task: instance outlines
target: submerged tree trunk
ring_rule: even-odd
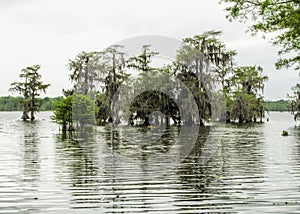
[[[142,125],[149,126],[150,124],[150,120],[148,115],[146,116],[145,117],[144,124]]]
[[[35,91],[33,91],[32,99],[31,102],[31,106],[30,110],[31,114],[31,121],[35,120],[34,112],[35,110],[35,96],[34,95]]]
[[[24,98],[23,110],[23,114],[21,118],[24,122],[25,121],[30,118],[28,114],[29,114],[29,110],[27,101],[29,97],[27,96],[29,95],[25,95]],[[27,94],[27,91],[25,91],[25,94]]]
[[[120,117],[116,117],[115,121],[113,121],[115,122],[113,123],[117,125],[121,123],[120,119],[118,118]]]
[[[65,133],[67,129],[67,124],[62,124],[62,132]]]
[[[24,108],[22,117],[20,118],[24,121],[27,121],[25,120],[29,119],[28,113],[30,112],[25,108]]]
[[[228,111],[226,111],[226,114],[225,119],[226,123],[230,123],[231,122],[230,117],[230,112]]]
[[[34,112],[35,111],[31,110],[31,121],[35,120]]]
[[[166,116],[166,125],[167,127],[170,126],[170,120],[169,116]]]
[[[200,126],[204,126],[204,122],[203,119],[200,119]]]
[[[241,113],[239,116],[239,123],[243,123],[243,118]]]

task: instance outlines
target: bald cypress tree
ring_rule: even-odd
[[[21,74],[19,76],[22,80],[22,82],[13,82],[11,85],[10,91],[18,92],[19,94],[23,96],[22,102],[23,108],[23,112],[22,117],[21,117],[24,121],[30,119],[35,121],[35,117],[34,113],[38,111],[41,104],[38,100],[38,96],[39,97],[41,92],[46,92],[46,89],[51,85],[49,84],[44,84],[41,80],[41,76],[38,72],[41,66],[39,65],[34,65],[25,68],[21,70]]]

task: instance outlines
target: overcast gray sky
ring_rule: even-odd
[[[234,49],[238,51],[237,61],[238,65],[261,65],[269,77],[265,90],[265,98],[270,99],[278,99],[285,98],[291,87],[299,81],[298,72],[291,70],[284,70],[276,71],[274,66],[277,56],[277,48],[273,47],[268,41],[258,37],[252,37],[245,32],[249,24],[244,24],[236,22],[230,23],[225,17],[224,5],[219,5],[217,0],[109,0],[4,0],[0,0],[0,67],[1,71],[0,86],[0,96],[12,94],[8,91],[11,82],[18,81],[18,76],[21,69],[34,64],[42,64],[41,72],[44,81],[51,84],[47,96],[56,96],[61,95],[61,89],[70,87],[69,72],[66,66],[68,59],[72,59],[81,51],[88,51],[101,50],[110,45],[124,39],[136,36],[149,35],[160,35],[180,39],[211,30],[223,30],[222,39],[229,49]]]

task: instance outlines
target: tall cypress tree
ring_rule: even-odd
[[[35,120],[35,116],[34,114],[38,111],[40,106],[40,102],[38,100],[38,96],[39,98],[41,92],[46,92],[46,89],[51,85],[49,84],[44,84],[41,80],[41,76],[38,72],[41,66],[39,65],[34,65],[25,68],[21,70],[22,73],[18,76],[24,81],[20,82],[15,82],[11,84],[10,92],[11,91],[18,92],[19,94],[23,96],[22,102],[23,108],[23,113],[22,117],[21,117],[24,121],[28,119]],[[30,112],[30,117],[29,115]]]

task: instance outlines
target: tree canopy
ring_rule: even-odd
[[[21,111],[23,110],[22,101],[24,99],[20,96],[15,97],[11,96],[3,96],[5,97],[0,97],[0,111]],[[48,97],[44,97],[46,98],[37,98],[37,102],[41,103],[40,104],[39,110],[42,111],[52,111],[55,102],[63,98],[61,97],[52,97],[54,98]]]
[[[280,50],[278,53],[280,57],[276,63],[276,68],[290,67],[295,66],[295,69],[300,69],[300,57],[299,53],[300,49],[300,0],[220,0],[231,5],[226,8],[228,12],[227,18],[230,20],[237,19],[241,21],[248,21],[252,24],[249,29],[252,33],[262,32],[263,33],[273,33],[277,36],[272,40],[273,44],[279,46]]]
[[[46,92],[46,89],[51,85],[49,84],[44,84],[41,80],[41,76],[38,72],[41,66],[39,65],[33,65],[22,69],[21,74],[18,76],[24,81],[20,82],[15,82],[11,84],[11,86],[10,90],[16,92],[17,92],[22,95],[23,95],[22,103],[23,107],[23,111],[22,120],[26,120],[30,118],[31,120],[35,120],[35,112],[39,110],[41,104],[37,98],[39,97],[41,92]],[[29,114],[30,112],[30,116],[29,118]]]
[[[127,118],[127,123],[131,125],[141,125],[148,126],[152,124],[159,125],[171,125],[171,123],[179,125],[184,124],[192,125],[193,124],[204,125],[212,119],[212,115],[215,111],[214,106],[216,97],[226,96],[220,103],[225,111],[218,119],[229,122],[255,122],[259,117],[260,121],[264,115],[265,107],[262,93],[267,77],[262,74],[262,68],[258,66],[236,66],[234,59],[236,52],[227,49],[225,44],[220,40],[221,31],[209,31],[184,39],[182,45],[177,51],[176,59],[169,64],[158,67],[153,67],[153,61],[158,53],[151,50],[151,45],[142,45],[140,54],[125,57],[121,46],[112,46],[101,52],[82,52],[76,56],[74,60],[70,60],[68,65],[71,72],[70,77],[74,85],[71,90],[64,90],[65,98],[55,106],[53,119],[65,127],[72,127],[73,123],[80,126],[94,124],[93,117],[99,125],[108,122],[121,123],[123,118]],[[183,106],[187,113],[187,118],[181,118],[180,110],[175,101],[158,89],[147,90],[139,94],[139,89],[149,82],[151,78],[155,78],[157,86],[163,86],[163,90],[173,91],[175,97],[187,98],[185,92],[179,85],[174,88],[168,88],[168,83],[162,78],[156,78],[161,74],[167,74],[170,79],[178,79],[187,87],[194,99],[199,111],[197,115],[193,112],[189,114],[191,106]],[[122,111],[123,106],[112,106],[118,99],[127,100],[127,98],[136,93],[134,100],[123,103],[129,107],[129,118],[125,117]],[[119,93],[118,88],[125,83],[126,93]],[[137,74],[131,80],[128,72],[133,69]],[[67,112],[72,108],[72,120]],[[215,84],[219,83],[221,87],[216,90]],[[162,112],[163,116],[155,112]]]

